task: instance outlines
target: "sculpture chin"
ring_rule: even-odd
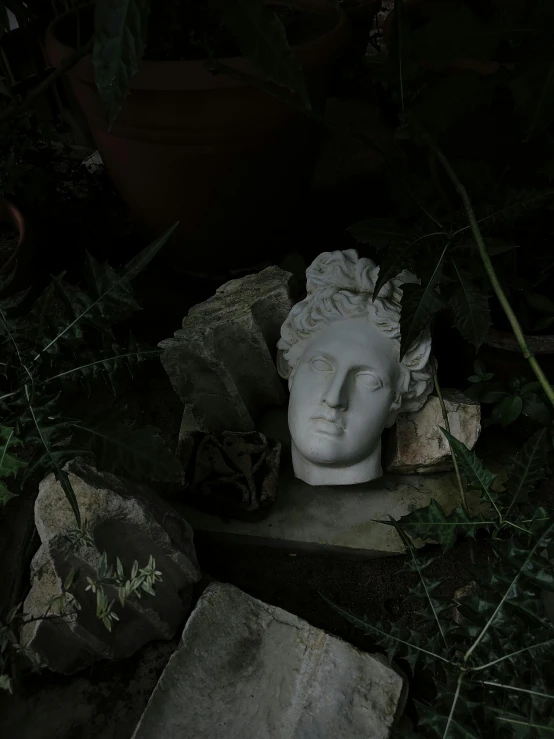
[[[359,462],[342,464],[330,462],[326,463],[320,461],[316,462],[309,460],[300,453],[293,439],[292,441],[292,460],[295,477],[312,486],[323,486],[354,485],[371,481],[380,478],[383,474],[381,462],[381,446],[380,442],[369,457]]]

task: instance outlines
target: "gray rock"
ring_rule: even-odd
[[[162,354],[161,359],[174,388],[185,407],[181,431],[182,441],[195,430],[219,433],[225,431],[247,432],[255,430],[255,417],[268,406],[285,404],[287,397],[283,382],[278,376],[274,361],[280,329],[294,302],[292,295],[293,276],[277,267],[268,267],[259,273],[231,281],[220,287],[212,298],[192,308],[173,338],[161,342]]]
[[[171,639],[182,624],[190,607],[192,586],[201,576],[195,553],[191,528],[175,511],[146,489],[107,473],[101,473],[79,461],[73,461],[66,468],[78,502],[83,522],[87,522],[97,547],[82,545],[76,549],[68,546],[68,533],[77,528],[73,512],[60,485],[52,474],[41,481],[35,507],[35,521],[42,544],[33,560],[31,568],[31,589],[24,605],[25,617],[39,619],[24,626],[21,640],[30,648],[41,653],[50,669],[68,675],[99,659],[117,660],[127,657],[153,639]],[[86,589],[86,577],[95,578],[103,551],[107,553],[108,563],[114,565],[118,556],[129,576],[134,561],[144,568],[152,554],[163,579],[156,586],[155,596],[142,593],[142,598],[131,597],[123,609],[118,602],[114,609],[119,617],[110,632],[96,616],[96,596]],[[74,593],[82,608],[59,618],[51,618],[68,610],[59,603],[49,607],[50,600],[62,595],[65,579],[72,569],[79,571]],[[105,590],[109,599],[117,599],[117,590],[109,585]],[[50,618],[40,619],[48,611]]]
[[[171,658],[153,694],[134,735],[134,739],[180,739],[185,736],[205,739],[386,739],[403,699],[403,678],[379,658],[362,652],[291,614],[250,597],[233,586],[217,583],[209,586],[186,624],[180,646]]]
[[[432,473],[451,470],[453,466],[448,442],[440,430],[445,425],[438,397],[432,396],[419,412],[400,415],[390,437],[386,469],[390,472],[405,474]],[[448,417],[451,433],[471,450],[478,440],[481,428],[480,405],[457,390],[444,390],[443,395]]]

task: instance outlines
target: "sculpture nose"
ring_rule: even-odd
[[[322,398],[322,402],[329,407],[345,411],[348,407],[347,378],[339,373],[335,373],[326,390]]]

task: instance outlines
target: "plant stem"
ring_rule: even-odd
[[[528,552],[520,568],[511,582],[505,593],[472,645],[467,651],[463,658],[465,664],[482,640],[506,602],[523,572],[543,541],[548,537],[554,528],[554,522],[541,537],[540,536]],[[554,642],[554,639],[550,639],[543,643],[526,647],[511,654],[505,655],[491,662],[472,669],[475,671],[482,670],[517,655],[544,645]]]
[[[458,678],[456,690],[451,708],[443,735],[443,739],[446,739],[452,721],[459,697],[464,676],[465,672],[460,671]]]
[[[523,356],[529,363],[542,389],[554,409],[554,390],[548,381],[542,369],[530,349],[520,324],[506,296],[487,251],[468,193],[449,162],[441,150],[427,134],[423,133],[422,137],[441,163],[463,202],[473,236],[477,245],[480,256],[496,296],[500,303],[505,314],[509,321]]]
[[[450,435],[451,433],[447,412],[440,386],[438,381],[436,360],[433,356],[431,359],[431,366],[433,379],[435,390],[438,396],[444,423],[447,431]],[[464,510],[469,517],[469,511],[464,487],[455,453],[449,441],[450,452],[452,458],[457,481]]]

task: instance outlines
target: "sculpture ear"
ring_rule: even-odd
[[[394,425],[397,419],[398,414],[401,406],[401,395],[398,395],[392,405],[389,415],[385,424],[385,428],[389,428]]]
[[[385,424],[385,428],[389,428],[394,425],[397,419],[398,413],[398,409],[393,411],[392,412],[392,409],[389,415]]]

